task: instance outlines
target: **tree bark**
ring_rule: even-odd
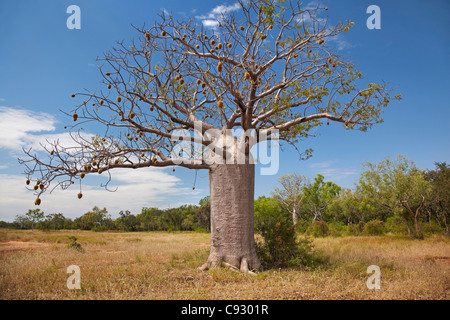
[[[403,215],[404,214],[400,214],[401,219],[402,219],[405,224],[407,228],[408,235],[411,235],[411,229],[407,220]]]
[[[414,213],[409,204],[408,199],[403,201],[405,207],[414,220],[416,234],[419,238],[421,236],[421,232],[420,227],[418,221],[418,216],[423,205],[425,201],[425,197],[423,196],[422,195],[422,200],[419,206]]]
[[[261,266],[260,262],[256,254],[254,238],[254,191],[255,169],[254,164],[214,164],[209,171],[211,213],[211,251],[207,262],[200,268],[207,269],[212,266],[229,265],[238,269],[243,272],[247,272],[253,270],[260,270]]]
[[[298,216],[296,208],[294,206],[292,213],[292,217],[294,226],[296,226],[298,222]]]

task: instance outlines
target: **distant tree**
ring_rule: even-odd
[[[54,213],[46,216],[46,219],[51,226],[53,226],[54,231],[55,230],[59,227],[63,227],[65,223],[65,219],[66,220],[63,214],[61,213]]]
[[[270,223],[274,225],[278,222],[288,223],[288,224],[292,225],[292,220],[290,217],[289,211],[282,207],[279,201],[273,197],[268,197],[262,196],[254,201],[255,213],[255,230],[260,230],[261,228],[257,223]]]
[[[99,229],[105,229],[111,226],[110,220],[111,219],[106,208],[100,209],[96,206],[92,210],[86,213],[76,220],[76,222],[82,230],[83,229],[88,230],[96,228]]]
[[[206,205],[210,204],[211,200],[210,202],[210,196],[207,196],[203,198],[199,201],[199,205],[200,207]]]
[[[330,203],[327,208],[327,214],[332,220],[339,221],[349,224],[361,221],[363,217],[359,208],[359,200],[351,189],[343,188],[338,197],[334,197]]]
[[[194,218],[197,211],[199,207],[192,205],[182,205],[182,206],[165,210],[164,215],[167,224],[169,229],[174,230],[189,230],[193,229],[194,225]]]
[[[430,184],[431,191],[429,200],[425,207],[429,214],[435,216],[438,223],[442,224],[449,235],[450,233],[450,166],[443,162],[442,163],[436,162],[435,164],[436,168],[434,170],[430,170],[425,173],[425,178]]]
[[[76,226],[73,220],[69,218],[65,217],[63,227],[63,229],[75,229],[76,227]]]
[[[39,209],[30,210],[25,214],[31,222],[32,231],[33,229],[34,231],[34,225],[38,223],[44,219],[44,212],[43,212]]]
[[[182,230],[182,223],[184,219],[184,216],[182,211],[177,208],[170,208],[166,210],[164,210],[164,216],[166,223],[168,229],[172,231],[174,230],[178,231]]]
[[[293,224],[296,225],[298,221],[300,211],[304,197],[303,188],[307,182],[307,178],[297,173],[290,174],[284,175],[278,178],[278,182],[281,184],[282,188],[275,188],[272,193],[273,196],[280,201],[281,204],[290,212],[292,216]]]
[[[304,192],[304,204],[305,208],[309,213],[313,215],[312,224],[317,220],[322,220],[322,214],[333,199],[335,197],[338,195],[341,189],[340,187],[331,181],[325,182],[323,175],[317,174],[313,182],[309,184],[303,188]]]
[[[377,164],[372,164],[368,162],[363,165],[365,169],[362,173],[357,188],[371,200],[373,204],[382,208],[390,211],[395,214],[399,214],[406,226],[410,235],[411,233],[411,228],[408,221],[408,217],[414,221],[415,230],[416,236],[421,236],[421,232],[419,224],[419,216],[424,205],[426,198],[429,193],[429,184],[424,177],[424,171],[416,168],[414,162],[410,161],[404,156],[398,155],[394,161],[387,158],[381,161]]]
[[[18,224],[15,222],[9,222],[1,220],[0,223],[0,228],[16,229],[18,228]]]
[[[22,229],[29,227],[27,226],[32,224],[28,216],[24,215],[16,215],[14,222],[17,223],[18,227],[19,225],[21,230]]]
[[[162,218],[163,211],[157,208],[149,208],[146,207],[142,208],[141,213],[137,215],[138,220],[139,220],[144,227],[145,230],[150,231],[161,230],[163,229],[163,225]]]
[[[131,231],[137,231],[139,227],[139,219],[129,211],[127,209],[124,213],[124,211],[120,211],[119,213],[119,217],[115,221],[116,224],[120,230]]]
[[[211,211],[211,207],[210,200],[209,196],[205,197],[206,198],[201,199],[199,203],[200,207],[195,214],[196,218],[196,223],[198,227],[210,231],[210,227],[211,221],[210,223]]]
[[[360,222],[366,222],[377,219],[385,221],[389,215],[387,211],[382,208],[378,208],[373,205],[370,200],[363,195],[359,191],[346,188],[344,188],[340,191],[338,196],[333,198],[324,214],[327,215],[327,219],[339,221],[348,224],[357,224]]]

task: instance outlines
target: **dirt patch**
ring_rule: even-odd
[[[0,255],[14,253],[14,252],[23,251],[32,251],[37,250],[51,246],[50,245],[50,244],[38,242],[13,241],[8,241],[6,242],[0,242]]]

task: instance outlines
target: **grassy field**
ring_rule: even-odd
[[[326,263],[313,270],[270,270],[259,273],[255,276],[226,269],[215,269],[203,271],[196,270],[208,257],[210,235],[203,233],[176,233],[160,232],[120,233],[77,231],[66,231],[10,230],[0,229],[0,299],[7,299],[446,299],[450,299],[450,238],[434,237],[423,240],[414,240],[402,238],[378,237],[316,238],[314,242],[316,250],[320,251]],[[365,282],[369,276],[366,272],[369,265],[378,265],[381,270],[381,290],[369,290]],[[78,265],[81,271],[81,290],[68,289],[66,283],[69,275],[66,268],[71,265]],[[76,236],[83,251],[68,248],[69,236]]]

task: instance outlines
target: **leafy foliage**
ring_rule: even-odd
[[[369,221],[369,222],[365,224],[363,232],[367,235],[383,235],[385,232],[386,231],[384,221],[374,220],[373,221]]]
[[[78,239],[74,236],[68,236],[68,238],[70,242],[68,245],[69,248],[74,249],[81,252],[83,251],[82,245],[77,242]]]
[[[312,236],[317,237],[324,237],[328,235],[329,229],[327,223],[323,221],[313,221],[313,223],[310,227],[308,231]]]
[[[298,240],[294,226],[288,212],[282,209],[278,202],[272,198],[260,197],[255,203],[255,230],[263,239],[257,238],[256,245],[257,253],[264,268],[299,267],[314,267],[318,261],[314,252],[312,242],[307,238]]]
[[[128,42],[120,41],[99,60],[99,72],[104,89],[96,88],[73,94],[74,108],[65,112],[74,126],[68,126],[75,147],[62,146],[59,141],[50,141],[40,150],[25,150],[25,158],[18,161],[26,167],[27,184],[37,197],[35,204],[41,205],[41,195],[56,185],[66,189],[79,182],[88,174],[108,174],[109,180],[102,185],[107,188],[114,168],[130,168],[181,166],[191,169],[210,169],[211,165],[207,158],[216,143],[220,143],[224,137],[212,139],[206,131],[222,132],[222,128],[242,130],[241,143],[249,131],[255,130],[266,137],[256,143],[279,136],[280,140],[293,146],[303,159],[311,156],[312,149],[299,150],[296,143],[314,135],[314,129],[332,121],[350,129],[365,131],[383,121],[382,114],[392,99],[401,99],[399,95],[392,96],[391,91],[385,84],[361,83],[362,75],[353,64],[337,54],[333,39],[350,29],[354,23],[346,21],[332,25],[320,16],[328,9],[318,5],[314,8],[304,6],[301,1],[257,0],[253,1],[237,1],[238,10],[218,15],[216,29],[212,30],[199,25],[194,19],[176,20],[173,15],[162,13],[159,20],[150,26],[136,27],[136,39]],[[174,135],[196,145],[198,151],[186,156],[180,155]],[[239,155],[249,156],[253,142],[245,142],[245,149]],[[82,129],[91,124],[94,131],[88,137]]]
[[[339,186],[330,181],[326,182],[324,180],[324,175],[318,174],[315,179],[313,183],[308,185],[303,188],[305,199],[304,201],[306,209],[314,215],[313,222],[318,219],[322,221],[322,215],[326,208],[330,204],[334,197],[338,195],[341,189]]]

